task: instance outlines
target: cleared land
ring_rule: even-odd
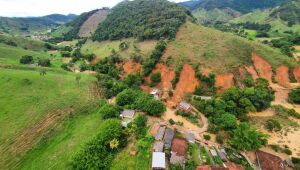
[[[122,58],[130,58],[130,57],[133,53],[137,53],[142,55],[142,57],[146,57],[146,56],[150,55],[156,44],[156,41],[150,40],[152,41],[147,41],[137,42],[136,40],[132,39],[124,39],[126,40],[118,41],[108,41],[96,42],[98,41],[92,42],[94,41],[89,40],[85,43],[81,49],[82,53],[86,54],[93,53],[98,57],[96,58],[103,58],[107,57],[111,55],[112,50],[114,50],[120,54]],[[128,49],[121,51],[119,48],[119,44],[123,42],[127,42],[128,45]]]

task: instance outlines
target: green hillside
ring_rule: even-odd
[[[38,70],[29,71],[24,70],[6,69],[0,68],[0,84],[1,88],[0,97],[6,100],[1,100],[0,105],[1,109],[0,114],[0,123],[1,129],[7,129],[1,132],[0,137],[0,153],[7,156],[0,158],[0,166],[5,169],[10,169],[18,166],[20,161],[29,150],[36,147],[40,140],[47,136],[54,137],[57,135],[58,140],[56,144],[61,142],[61,145],[65,145],[60,140],[59,132],[55,133],[57,129],[63,130],[61,126],[64,121],[66,124],[66,131],[73,133],[71,129],[74,129],[73,121],[78,122],[78,118],[68,119],[69,114],[81,113],[83,112],[88,113],[92,109],[88,106],[93,106],[98,99],[87,93],[95,78],[88,75],[81,75],[81,81],[79,87],[75,80],[76,74],[64,72],[57,72],[47,71],[46,76],[41,76]],[[95,129],[83,129],[88,128],[95,127],[96,124],[87,116],[81,115],[81,119],[87,121],[85,125],[81,125],[82,129],[75,135],[88,135],[93,133]],[[83,141],[78,141],[78,136],[67,135],[63,137],[64,141],[68,143],[72,142],[72,146],[66,146],[70,149],[69,154],[73,153],[72,147],[79,148]],[[53,152],[46,153],[52,157],[61,152],[61,148]],[[46,143],[42,143],[38,146],[51,146]],[[46,167],[42,165],[37,169],[45,169]],[[26,134],[29,129],[31,133],[24,136],[21,134]],[[29,142],[25,145],[22,145],[22,141]],[[67,161],[63,161],[64,165],[67,164]],[[46,157],[45,162],[50,161]],[[92,130],[88,134],[87,130]],[[52,147],[55,144],[51,143]]]
[[[106,20],[101,23],[96,31],[93,36],[93,40],[99,40],[97,41],[108,40],[116,40],[131,37],[135,37],[142,40],[145,39],[158,39],[161,37],[168,37],[173,38],[181,24],[184,22],[187,15],[187,11],[185,9],[174,3],[169,2],[166,0],[155,0],[151,1],[143,0],[137,0],[133,1],[125,1],[120,3],[112,9],[111,13],[107,16]]]
[[[273,7],[280,4],[286,0],[229,0],[197,0],[191,1],[189,1],[181,3],[180,4],[190,10],[194,10],[200,8],[202,8],[208,10],[212,10],[216,8],[220,9],[224,9],[229,8],[238,11],[242,13],[246,13],[250,12],[255,9],[263,9]]]
[[[15,36],[7,34],[0,34],[0,43],[6,44],[11,46],[20,47],[22,48],[31,50],[36,51],[40,51],[48,49],[45,47],[46,43],[42,41],[33,40],[29,38],[25,38],[21,36]]]

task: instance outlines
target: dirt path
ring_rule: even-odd
[[[202,133],[207,131],[208,125],[208,120],[203,114],[193,107],[193,109],[197,112],[201,119],[202,126],[201,128],[195,125],[184,118],[175,114],[175,110],[171,109],[167,107],[167,111],[165,113],[162,117],[162,119],[166,122],[168,122],[169,119],[173,119],[176,122],[181,121],[179,122],[183,122],[183,126],[175,125],[171,125],[173,126],[179,131],[183,133],[192,133],[195,135],[196,139],[200,139],[203,138],[199,135]]]

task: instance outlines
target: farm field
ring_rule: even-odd
[[[90,106],[95,105],[99,100],[97,96],[96,99],[91,91],[95,78],[91,76],[82,74],[79,86],[75,80],[76,74],[59,71],[57,72],[48,70],[44,76],[41,76],[39,71],[33,70],[16,70],[0,68],[0,86],[1,90],[0,95],[0,129],[7,129],[1,132],[0,137],[0,155],[6,155],[6,157],[0,157],[0,166],[6,169],[12,169],[18,166],[19,162],[27,152],[36,146],[42,138],[53,132],[55,132],[57,128],[61,126],[64,119],[78,112],[89,112]]]

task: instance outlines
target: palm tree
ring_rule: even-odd
[[[110,148],[113,149],[118,148],[119,144],[119,141],[118,140],[114,138],[115,139],[111,140],[109,144],[110,144]]]

